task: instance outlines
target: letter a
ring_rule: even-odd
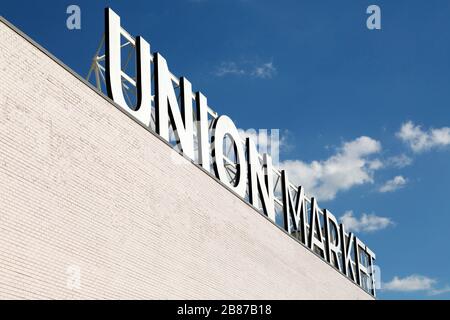
[[[75,30],[73,29],[80,30],[81,28],[81,11],[79,6],[77,5],[71,5],[67,7],[66,12],[66,13],[71,15],[66,19],[66,25],[69,30]]]
[[[369,30],[373,30],[375,29],[380,30],[381,28],[381,10],[379,6],[375,5],[370,5],[367,9],[366,14],[371,14],[367,19],[366,25]]]

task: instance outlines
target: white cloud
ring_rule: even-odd
[[[432,296],[446,293],[450,292],[450,286],[448,285],[441,288],[436,288],[437,280],[423,275],[413,274],[414,275],[407,276],[403,278],[396,276],[389,282],[383,283],[381,289],[386,291],[409,292],[423,291]]]
[[[417,153],[432,149],[433,148],[442,147],[450,145],[450,127],[444,127],[436,129],[432,128],[426,131],[422,129],[420,125],[415,125],[413,122],[409,121],[402,125],[400,131],[396,134],[403,142],[407,143],[412,150]]]
[[[259,66],[255,66],[255,67],[251,74],[256,77],[265,79],[272,78],[276,72],[276,68],[274,67],[272,62],[268,62],[270,63],[265,63]]]
[[[378,159],[374,159],[376,160],[369,161],[368,165],[371,170],[376,170],[380,169],[384,167],[384,164]]]
[[[376,160],[370,159],[371,156],[380,152],[381,148],[381,144],[377,141],[369,137],[362,136],[354,140],[343,144],[338,150],[336,154],[325,160],[308,163],[298,160],[289,160],[281,163],[281,167],[287,170],[290,180],[295,184],[304,186],[308,194],[314,195],[321,200],[333,200],[338,192],[347,190],[354,186],[369,183],[373,183],[373,172],[381,167],[380,163]]]
[[[373,214],[369,214],[363,213],[359,219],[353,215],[353,211],[346,211],[342,217],[340,217],[340,221],[344,224],[346,229],[353,232],[372,232],[384,229],[394,224],[394,222],[390,218],[377,216]]]
[[[228,75],[248,76],[263,79],[269,79],[273,77],[277,72],[276,68],[272,62],[259,63],[252,61],[248,61],[239,63],[231,61],[226,62],[222,62],[216,69],[214,73],[216,76],[221,77]]]
[[[397,291],[408,292],[412,291],[416,291],[433,290],[434,285],[438,282],[436,280],[425,276],[419,275],[412,275],[402,278],[396,276],[389,282],[382,285],[382,290]]]
[[[384,185],[383,185],[379,188],[379,192],[384,193],[388,192],[392,192],[401,188],[404,187],[408,180],[401,176],[397,176],[392,179],[387,181],[386,181]]]
[[[238,66],[235,62],[222,62],[220,66],[219,66],[214,74],[217,76],[221,77],[229,74],[236,75],[243,75],[247,72],[245,70],[239,67]]]
[[[428,291],[429,295],[435,296],[433,295],[438,295],[450,292],[450,286],[448,285],[445,286],[445,287],[438,289],[431,289],[429,292]]]
[[[397,168],[403,168],[412,164],[413,160],[412,158],[404,154],[402,154],[400,155],[391,157],[386,160],[386,164],[387,166],[391,166]]]

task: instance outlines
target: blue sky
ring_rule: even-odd
[[[277,128],[282,132],[281,162],[294,172],[290,174],[319,198],[321,206],[328,208],[338,217],[342,217],[376,253],[385,289],[378,292],[381,299],[450,299],[450,250],[445,246],[449,243],[450,207],[448,199],[450,186],[450,2],[444,0],[426,1],[398,0],[394,1],[332,0],[286,1],[239,0],[98,1],[2,1],[0,12],[3,16],[82,76],[86,75],[103,30],[103,7],[110,6],[121,16],[123,25],[131,34],[143,36],[152,45],[152,51],[162,52],[174,74],[187,76],[196,90],[204,92],[217,112],[231,116],[239,128]],[[81,7],[81,30],[66,29],[66,7],[75,3]],[[366,26],[366,7],[376,3],[381,9],[381,30],[368,30]]]

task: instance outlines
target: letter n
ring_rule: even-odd
[[[264,213],[275,223],[274,197],[273,193],[272,162],[270,156],[266,154],[263,155],[263,163],[265,174],[263,171],[255,144],[251,139],[247,137],[246,142],[248,157],[249,190],[249,200],[252,205],[258,208],[258,204],[259,194],[261,197]]]
[[[182,77],[180,81],[181,111],[177,101],[177,98],[167,63],[163,56],[156,52],[154,56],[156,103],[155,107],[156,123],[156,131],[164,140],[169,141],[169,120],[172,125],[177,141],[180,145],[181,149],[185,155],[194,161],[193,132],[193,118],[192,95],[192,87],[189,81]]]

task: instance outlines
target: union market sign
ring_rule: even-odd
[[[240,197],[297,240],[370,294],[375,297],[376,275],[374,263],[375,253],[351,232],[346,232],[345,228],[329,210],[320,208],[315,197],[306,197],[304,187],[290,184],[287,171],[274,168],[270,155],[266,153],[260,155],[254,142],[250,138],[242,139],[232,119],[225,115],[219,115],[213,111],[203,93],[192,91],[192,85],[186,77],[177,78],[170,72],[165,58],[158,52],[152,53],[150,45],[142,36],[132,37],[121,25],[120,17],[110,8],[105,8],[105,33],[100,46],[94,58],[89,77],[94,73],[98,90],[104,90],[113,101],[136,121],[157,134],[186,157],[219,180],[226,187]],[[126,66],[133,57],[133,69],[127,73]],[[127,47],[132,54],[124,55],[123,52]],[[281,224],[275,220],[277,216],[282,218]],[[226,153],[227,149],[232,149],[232,156]],[[231,144],[232,148],[225,148],[227,143]],[[134,76],[129,74],[135,72]]]

